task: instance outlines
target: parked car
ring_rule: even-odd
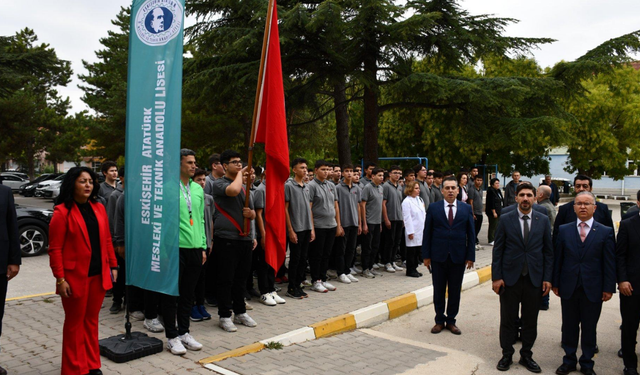
[[[51,180],[48,180],[40,182],[37,186],[35,190],[34,195],[36,197],[45,197],[45,189],[51,185],[52,184],[60,184],[64,178],[65,173]]]
[[[6,171],[1,173],[0,172],[0,176],[10,175],[14,175],[22,178],[26,180],[30,179],[29,178],[28,174],[16,171]]]
[[[59,194],[61,185],[61,181],[52,184],[45,188],[44,187],[43,193],[43,197],[55,199]]]
[[[49,223],[53,214],[53,210],[26,206],[16,204],[16,208],[18,225],[20,248],[23,257],[27,257],[39,255],[45,253],[48,248],[48,237]]]
[[[28,180],[22,178],[16,175],[8,174],[4,174],[0,176],[0,180],[3,185],[8,186],[15,192],[15,191],[19,191],[21,185],[22,185],[26,182],[28,182]]]
[[[31,181],[20,186],[19,193],[24,196],[27,197],[33,196],[37,187],[40,182],[45,181],[52,180],[61,175],[63,173],[46,173]]]

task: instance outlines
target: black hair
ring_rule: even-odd
[[[494,186],[492,185],[497,181],[499,181],[499,179],[497,178],[492,178],[490,181],[490,186]]]
[[[102,163],[101,170],[103,174],[106,174],[109,170],[110,168],[115,167],[117,168],[117,164],[113,161],[104,161],[106,162]]]
[[[451,170],[446,170],[443,174],[443,176],[453,176],[454,174],[455,173]]]
[[[194,151],[190,149],[186,148],[182,148],[180,151],[180,157],[181,161],[184,157],[190,156],[194,156],[196,155]]]
[[[347,169],[355,170],[354,169],[354,168],[352,164],[344,164],[342,167],[342,169],[343,171]]]
[[[637,201],[640,201],[640,190],[638,190],[637,195]]]
[[[434,176],[434,172],[427,172],[427,176]]]
[[[463,176],[467,176],[467,173],[462,171],[457,174],[456,179],[457,183],[460,184],[461,182],[461,180]]]
[[[481,174],[477,174],[473,179],[474,181],[478,179],[483,180],[483,176]]]
[[[384,169],[380,168],[374,168],[372,171],[372,176],[375,175],[379,174],[377,173],[385,172]]]
[[[208,165],[211,166],[215,163],[219,163],[220,161],[220,154],[214,153],[208,159]]]
[[[255,166],[254,168],[254,172],[256,176],[261,176],[264,170],[263,168],[259,166]]]
[[[516,188],[516,195],[522,190],[527,189],[532,190],[532,191],[535,197],[536,193],[536,188],[530,183],[527,182],[519,184],[518,185]]]
[[[409,174],[413,173],[415,174],[414,170],[411,168],[407,168],[409,169],[404,169],[403,172],[403,177],[406,178]]]
[[[392,165],[389,169],[390,172],[396,170],[402,171],[403,170],[399,167],[401,166],[396,165]]]
[[[377,166],[376,163],[372,162],[365,162],[364,165],[364,170],[366,170],[370,167],[372,166],[375,167]]]
[[[122,167],[118,170],[118,173],[119,177],[125,177],[125,170],[124,166]]]
[[[438,171],[434,171],[433,174],[434,178],[443,178],[443,176],[444,176],[442,172]]]
[[[314,169],[318,169],[324,166],[330,166],[331,164],[325,160],[324,159],[320,159],[315,161]]]
[[[64,204],[69,209],[73,206],[74,200],[75,183],[81,174],[85,172],[88,173],[93,181],[93,189],[88,199],[93,202],[97,201],[98,194],[100,190],[100,185],[98,182],[98,176],[91,168],[83,166],[81,167],[73,167],[66,173],[60,187],[60,192],[55,201],[55,205]]]
[[[299,164],[308,164],[307,160],[303,158],[296,158],[291,162],[291,166],[292,168]]]
[[[448,181],[452,181],[456,183],[456,187],[458,186],[458,182],[456,178],[454,176],[450,176],[446,178],[443,180],[443,184],[444,186],[444,182]]]
[[[426,170],[426,167],[421,164],[417,164],[413,167],[412,168],[413,170],[416,175],[423,169],[421,168],[425,168]]]
[[[205,175],[207,174],[205,170],[200,168],[197,168],[195,171],[193,177],[192,175],[192,179],[194,179],[198,176],[201,175]]]
[[[224,150],[220,155],[220,162],[223,164],[228,164],[231,159],[234,158],[241,158],[240,154],[236,151],[232,150]]]
[[[574,179],[574,187],[575,185],[577,180],[588,180],[590,189],[593,185],[592,184],[592,178],[588,176],[582,174],[578,174]]]

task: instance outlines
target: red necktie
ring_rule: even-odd
[[[453,215],[452,207],[453,209],[453,204],[449,204],[448,207],[449,207],[448,218],[449,225],[452,226],[454,218]]]

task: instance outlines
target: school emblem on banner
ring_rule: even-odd
[[[182,31],[183,7],[179,0],[147,0],[138,10],[135,16],[135,28],[136,34],[141,41],[147,45],[152,46],[160,46],[164,45],[174,38]]]

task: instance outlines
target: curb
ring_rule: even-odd
[[[385,321],[397,318],[421,307],[431,304],[433,299],[433,287],[429,286],[406,294],[341,315],[321,321],[317,323],[229,351],[202,359],[198,363],[205,365],[220,361],[229,358],[242,356],[246,354],[255,353],[264,349],[268,343],[276,342],[286,346],[359,329],[375,326]],[[486,266],[476,271],[465,273],[462,285],[462,291],[483,283],[491,279],[491,266]]]

